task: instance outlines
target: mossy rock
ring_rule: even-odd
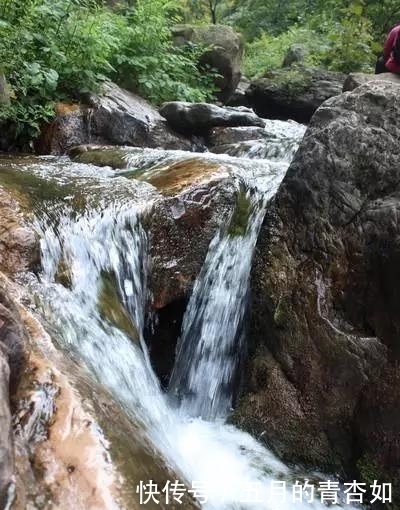
[[[235,209],[232,216],[228,229],[228,236],[233,237],[244,236],[247,232],[249,220],[252,210],[252,204],[250,199],[246,191],[242,190],[238,194]]]
[[[117,290],[117,284],[115,276],[109,273],[103,272],[102,275],[102,287],[100,293],[98,305],[101,317],[108,321],[108,322],[128,335],[132,340],[137,341],[139,340],[139,336],[137,328],[130,316],[128,311],[122,302],[121,298]]]
[[[86,164],[92,164],[101,167],[110,167],[114,169],[125,169],[127,166],[126,158],[127,152],[121,149],[113,147],[111,148],[102,147],[96,148],[88,148],[85,146],[80,146],[71,150],[69,154],[75,162]]]
[[[313,80],[313,75],[311,70],[298,66],[294,65],[291,67],[269,72],[263,76],[272,80],[276,85],[276,86],[285,90],[286,94],[296,96],[307,90],[310,86]]]
[[[279,300],[273,316],[274,322],[277,327],[283,329],[288,323],[290,315],[290,308],[289,299],[286,297],[281,297]]]
[[[356,464],[359,475],[359,481],[367,484],[368,488],[376,481],[378,485],[386,483],[392,483],[392,494],[391,501],[383,504],[381,503],[376,507],[388,510],[400,510],[400,480],[397,479],[386,470],[374,456],[368,453],[366,453],[360,457]]]
[[[59,262],[55,276],[55,281],[63,286],[68,289],[71,289],[72,285],[72,277],[70,269],[65,259],[63,259]]]

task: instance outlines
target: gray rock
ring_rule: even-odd
[[[221,126],[229,127],[244,126],[255,126],[264,127],[264,121],[255,114],[252,110],[245,108],[221,107],[206,103],[192,103],[175,101],[162,104],[159,111],[162,116],[167,119],[169,125],[176,131],[189,134],[206,134],[211,128]]]
[[[293,44],[288,50],[284,58],[282,66],[284,68],[290,67],[294,64],[300,63],[304,61],[308,54],[308,49],[304,45],[298,44]]]
[[[123,89],[112,83],[106,83],[101,95],[90,95],[86,100],[87,104],[83,106],[59,105],[60,113],[54,121],[44,129],[36,148],[39,153],[63,154],[73,146],[93,143],[101,145],[125,145],[143,147],[190,150],[192,149],[192,142],[183,136],[173,132],[166,122],[152,106],[142,98]]]
[[[12,438],[11,415],[9,405],[9,367],[5,356],[0,347],[0,507],[5,509],[7,501],[9,488],[12,484],[14,472],[14,458]]]
[[[267,118],[291,119],[301,122],[308,122],[318,107],[327,99],[341,93],[346,75],[321,70],[292,67],[270,72],[264,77],[252,82],[246,93],[250,105],[259,116]]]
[[[247,77],[242,76],[234,92],[227,103],[228,106],[242,106],[249,107],[249,103],[246,94],[246,92],[250,85],[250,81]]]
[[[343,92],[351,91],[363,84],[371,82],[389,82],[397,84],[400,84],[400,76],[389,72],[376,75],[364,73],[352,73],[347,76],[343,85]]]
[[[262,139],[267,137],[267,133],[264,127],[245,126],[243,127],[217,127],[212,129],[207,139],[209,147],[213,147],[228,144],[233,144],[250,140]]]
[[[174,40],[176,45],[182,45],[190,42],[203,45],[207,48],[205,52],[200,58],[200,64],[216,70],[220,77],[217,78],[216,85],[219,90],[218,99],[223,102],[228,101],[238,85],[241,75],[240,71],[243,57],[244,45],[242,36],[234,31],[231,27],[222,25],[209,25],[203,26],[177,25],[172,30]]]
[[[252,275],[253,294],[251,328],[252,349],[244,393],[235,415],[235,421],[260,437],[288,460],[338,472],[353,477],[356,470],[360,480],[369,469],[394,483],[394,492],[399,496],[400,379],[398,369],[400,354],[400,288],[398,284],[400,276],[400,170],[398,162],[400,157],[400,84],[371,82],[327,101],[317,110],[296,156],[265,218],[256,250]]]

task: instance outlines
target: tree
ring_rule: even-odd
[[[218,0],[208,0],[208,4],[212,22],[213,24],[217,24],[217,10],[218,4],[221,2]]]
[[[186,18],[190,21],[194,20],[203,21],[205,20],[210,21],[214,24],[216,24],[220,21],[221,17],[219,14],[228,7],[231,2],[224,0],[187,0],[186,4],[183,8],[184,13]]]

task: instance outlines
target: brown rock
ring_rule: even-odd
[[[0,272],[0,507],[4,508],[7,502],[12,496],[14,484],[14,455],[10,406],[10,391],[15,392],[26,362],[28,338],[16,306],[9,295],[10,286]]]
[[[191,141],[171,130],[155,108],[142,98],[132,93],[122,89],[109,81],[104,86],[101,94],[88,96],[84,105],[72,105],[66,104],[57,106],[58,115],[52,123],[43,127],[42,135],[37,142],[36,147],[37,152],[41,154],[64,154],[71,148],[78,145],[90,144],[105,145],[127,145],[131,146],[173,149],[191,150],[192,146]]]
[[[36,263],[38,256],[38,245],[37,238],[32,229],[28,227],[25,220],[19,203],[5,189],[0,186],[0,271],[11,274],[21,272],[31,267]]]
[[[174,301],[187,298],[206,256],[209,244],[220,224],[221,218],[232,213],[236,199],[237,189],[234,185],[227,168],[222,165],[201,162],[193,159],[173,164],[168,168],[150,171],[150,175],[142,175],[144,179],[156,186],[165,195],[164,199],[156,202],[148,220],[148,229],[150,233],[150,251],[152,259],[152,269],[150,277],[150,286],[153,296],[153,307],[162,308]]]
[[[4,509],[8,499],[10,491],[12,487],[14,471],[14,456],[12,440],[11,415],[9,405],[9,368],[6,356],[4,354],[0,346],[0,507]]]

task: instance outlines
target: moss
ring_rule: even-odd
[[[313,79],[310,71],[301,67],[292,66],[290,69],[284,69],[268,73],[264,76],[270,79],[278,86],[285,89],[286,93],[289,95],[295,96],[305,91],[311,84]]]
[[[85,164],[92,164],[101,167],[108,166],[115,169],[124,169],[127,167],[127,163],[125,159],[126,152],[120,149],[113,148],[111,149],[104,148],[100,149],[95,149],[81,152],[73,158],[74,161]]]
[[[400,494],[400,481],[397,477],[390,474],[372,454],[366,453],[360,457],[356,464],[357,469],[359,473],[359,481],[365,483],[369,486],[373,484],[375,480],[380,484],[385,483],[392,483],[392,502],[390,503],[381,504],[380,508],[388,510],[399,510],[400,508],[399,502]]]
[[[288,300],[286,297],[280,297],[278,304],[275,310],[273,318],[274,320],[275,325],[279,328],[283,328],[287,325],[290,313],[289,305]]]
[[[49,180],[43,179],[27,171],[19,171],[10,166],[3,166],[0,162],[0,185],[2,185],[8,190],[16,192],[28,199],[29,203],[34,204],[40,203],[47,200],[63,199],[67,196],[72,194],[72,186],[61,186],[54,180]]]
[[[100,313],[100,315],[110,323],[125,333],[136,342],[139,338],[137,329],[124,305],[121,301],[117,288],[115,276],[109,273],[103,272],[102,275],[102,288],[100,293],[98,305]]]
[[[246,192],[243,190],[238,193],[236,205],[228,229],[228,235],[232,237],[243,236],[246,234],[248,226],[249,219],[252,209],[251,202]]]
[[[357,462],[357,468],[360,474],[360,480],[368,485],[372,484],[376,479],[380,482],[385,482],[390,479],[385,471],[374,458],[374,457],[367,453],[366,452]]]
[[[72,278],[69,266],[68,266],[66,261],[63,258],[59,263],[57,269],[55,277],[55,281],[60,284],[69,289],[72,287]]]

